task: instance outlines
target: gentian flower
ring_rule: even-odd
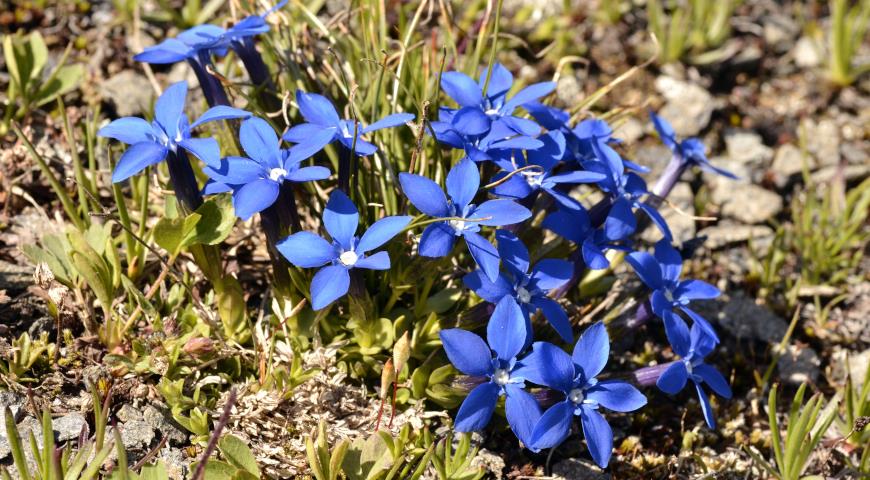
[[[211,179],[204,189],[204,193],[211,194],[233,190],[233,202],[236,215],[246,221],[255,213],[260,212],[273,204],[278,197],[280,185],[284,182],[302,182],[327,179],[330,174],[329,169],[321,166],[300,167],[301,160],[280,147],[280,140],[271,126],[264,119],[253,117],[242,122],[239,133],[240,143],[248,157],[229,157],[222,160],[218,166],[205,166],[204,171]]]
[[[573,210],[559,210],[547,216],[542,224],[544,228],[548,229],[574,243],[580,247],[583,260],[590,269],[604,269],[609,267],[609,262],[604,254],[605,250],[614,249],[627,251],[628,247],[623,245],[636,228],[636,221],[628,204],[623,202],[617,202],[612,205],[608,215],[602,226],[593,229],[589,215],[585,209]]]
[[[352,150],[359,156],[371,155],[377,151],[377,147],[365,140],[361,136],[374,131],[386,128],[396,127],[414,119],[415,115],[408,113],[398,113],[389,115],[380,120],[365,127],[356,127],[353,119],[341,119],[332,103],[324,96],[317,94],[309,94],[297,89],[296,98],[301,114],[307,123],[296,125],[290,128],[283,136],[284,140],[298,144],[291,148],[300,159],[309,158],[321,150],[327,145],[337,140],[348,150]]]
[[[504,122],[491,122],[476,109],[441,109],[438,121],[429,122],[437,140],[453,148],[464,150],[467,157],[477,162],[509,158],[514,150],[535,150],[545,145],[540,140],[527,135],[521,135],[511,128]]]
[[[522,368],[522,360],[516,360],[523,347],[527,333],[521,310],[511,298],[505,297],[497,305],[487,326],[487,342],[474,333],[461,329],[442,330],[439,334],[448,358],[455,367],[464,374],[476,377],[484,377],[486,381],[475,387],[462,403],[457,413],[454,426],[457,431],[468,432],[480,430],[489,423],[499,397],[506,396],[505,409],[507,420],[515,434],[525,445],[530,446],[532,429],[542,413],[534,397],[524,390],[524,378],[518,373]]]
[[[359,221],[358,210],[346,194],[339,190],[333,190],[323,214],[323,223],[332,240],[331,242],[313,233],[305,231],[294,233],[276,245],[278,251],[292,264],[301,268],[312,268],[327,265],[316,273],[311,283],[311,302],[314,310],[320,310],[347,293],[350,283],[350,270],[357,268],[377,270],[388,270],[390,266],[390,259],[386,251],[382,251],[369,255],[369,252],[383,245],[404,229],[411,220],[410,216],[388,216],[377,221],[359,238],[355,236]]]
[[[476,82],[464,73],[453,71],[442,74],[440,81],[441,89],[461,107],[455,113],[464,119],[459,126],[454,121],[454,126],[460,133],[470,135],[480,135],[489,131],[492,123],[502,123],[516,133],[527,136],[536,136],[540,131],[540,126],[533,121],[512,115],[516,108],[550,94],[556,87],[555,82],[542,82],[527,86],[507,100],[507,94],[513,83],[513,76],[503,65],[496,63],[492,69],[492,78],[488,85],[486,95],[483,91],[486,81],[487,70],[484,69],[480,79]]]
[[[165,90],[155,103],[154,120],[150,123],[140,117],[124,117],[113,121],[98,131],[99,136],[112,138],[131,145],[120,159],[112,175],[112,181],[116,183],[124,180],[148,167],[164,160],[168,154],[178,152],[180,148],[193,154],[207,165],[216,166],[220,164],[220,149],[217,141],[213,138],[191,138],[191,129],[210,121],[250,117],[250,112],[226,106],[212,107],[190,125],[184,111],[187,88],[187,83],[183,81],[174,84]]]
[[[659,378],[656,383],[659,389],[669,394],[675,394],[683,389],[688,379],[693,380],[707,425],[711,428],[715,428],[716,424],[708,397],[701,384],[706,383],[717,395],[729,400],[733,394],[726,379],[714,368],[704,362],[704,358],[715,348],[716,341],[705,333],[698,323],[693,324],[690,331],[683,320],[678,318],[673,328],[666,332],[673,351],[682,358],[672,363]]]
[[[560,131],[551,131],[539,137],[544,146],[536,150],[530,150],[526,152],[527,161],[520,163],[516,159],[496,161],[506,171],[495,176],[494,181],[500,180],[510,173],[525,167],[534,166],[539,168],[532,168],[515,173],[503,183],[495,187],[493,191],[496,195],[509,198],[522,199],[537,191],[544,191],[565,208],[574,210],[582,208],[579,202],[567,194],[559,190],[558,186],[564,184],[574,184],[598,182],[605,179],[605,175],[601,173],[576,170],[554,175],[553,170],[564,155],[565,149],[565,137]]]
[[[570,435],[573,416],[579,416],[588,448],[594,461],[604,469],[608,463],[613,449],[613,433],[608,423],[599,411],[600,407],[619,412],[630,412],[643,407],[647,402],[645,396],[629,383],[614,380],[600,381],[596,378],[606,365],[609,354],[609,339],[605,326],[599,322],[587,329],[577,342],[571,356],[552,344],[545,342],[535,342],[532,352],[525,358],[522,373],[528,381],[547,386],[564,394],[565,399],[549,408],[541,417],[532,433],[532,446],[537,449],[551,448],[560,444]]]
[[[678,307],[697,324],[714,343],[718,343],[719,339],[710,323],[688,307],[690,301],[698,299],[710,299],[718,297],[721,293],[715,286],[700,280],[680,280],[682,265],[682,259],[678,251],[666,240],[661,240],[656,244],[654,256],[647,252],[632,252],[626,258],[643,282],[653,291],[649,299],[653,313],[664,321],[667,330],[673,328],[676,322],[683,322],[672,310]]]
[[[690,165],[695,165],[704,170],[719,174],[732,179],[737,179],[738,177],[729,171],[716,167],[710,163],[706,155],[706,148],[702,141],[695,137],[690,137],[682,141],[678,141],[673,127],[663,118],[650,111],[650,118],[663,144],[671,150],[673,154],[683,162]]]
[[[505,297],[513,298],[522,309],[529,331],[528,344],[531,338],[530,316],[540,309],[550,324],[567,343],[574,339],[567,314],[557,301],[547,296],[550,291],[564,285],[571,277],[574,268],[570,262],[558,259],[542,259],[530,269],[529,252],[520,239],[507,230],[497,230],[496,234],[499,255],[507,268],[507,273],[501,273],[495,282],[490,281],[488,277],[479,269],[464,275],[463,283],[487,302],[497,303]]]
[[[658,228],[669,242],[673,238],[666,222],[659,212],[652,206],[639,200],[649,194],[646,184],[641,177],[634,173],[625,171],[625,164],[618,153],[605,143],[593,142],[593,148],[596,153],[596,160],[582,162],[583,166],[588,170],[602,173],[606,175],[606,179],[597,183],[599,187],[610,195],[611,202],[615,205],[621,204],[626,205],[633,209],[641,209]]]
[[[413,205],[423,213],[432,217],[451,219],[433,223],[427,226],[421,237],[418,251],[421,256],[432,257],[442,257],[450,253],[458,236],[464,238],[472,257],[491,281],[495,282],[499,273],[499,254],[495,247],[479,234],[481,226],[503,226],[521,222],[531,217],[531,211],[511,200],[501,199],[487,200],[478,206],[471,203],[480,186],[480,178],[477,165],[468,158],[463,158],[447,173],[446,184],[449,201],[440,187],[430,179],[414,174],[400,173],[399,180],[405,194]]]

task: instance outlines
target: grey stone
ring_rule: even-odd
[[[843,179],[848,182],[856,182],[862,180],[870,175],[870,165],[848,165],[844,167],[836,166],[831,166],[825,167],[811,174],[811,179],[815,184],[825,183],[831,181],[834,177],[842,172]]]
[[[24,411],[22,408],[26,400],[24,396],[14,392],[8,391],[0,392],[0,411],[4,411],[6,407],[9,408],[12,414],[13,418],[16,422],[20,421],[23,415]]]
[[[727,153],[729,158],[741,164],[756,166],[762,166],[768,163],[773,157],[773,150],[769,147],[763,144],[761,136],[754,132],[742,130],[728,130],[725,134],[725,140]]]
[[[472,460],[471,465],[484,468],[487,472],[491,474],[489,478],[499,480],[503,478],[503,471],[506,465],[503,456],[495,453],[486,449],[480,449],[477,454]]]
[[[839,164],[840,156],[840,130],[835,122],[830,119],[823,119],[817,122],[809,118],[805,118],[801,123],[801,128],[806,139],[806,146],[809,153],[813,155],[815,162],[814,167],[834,166]]]
[[[815,40],[809,37],[803,36],[796,43],[791,52],[798,67],[805,68],[814,68],[819,66],[822,61],[822,52],[820,47]]]
[[[149,424],[142,420],[131,420],[118,426],[121,435],[122,443],[126,449],[133,450],[139,450],[147,448],[150,446],[155,437],[155,433],[153,428]]]
[[[553,480],[609,480],[611,475],[602,471],[600,468],[587,461],[575,458],[570,458],[561,461],[553,465],[552,474],[553,472]]]
[[[720,189],[714,190],[713,201],[721,205],[721,212],[724,216],[735,219],[746,224],[757,224],[766,222],[782,211],[783,203],[781,196],[756,185],[743,183],[734,183],[727,191]]]
[[[709,124],[712,113],[716,107],[713,96],[704,88],[696,84],[690,83],[669,76],[661,76],[656,79],[655,87],[667,100],[666,104],[658,113],[672,124],[676,133],[681,136],[692,136],[696,135]]]
[[[714,303],[715,308],[709,309],[709,302],[699,302],[700,308],[703,312],[702,316],[714,322],[714,320],[732,335],[739,338],[756,340],[771,344],[775,344],[781,341],[787,330],[788,326],[787,322],[766,308],[758,305],[750,298],[745,297],[741,292],[728,299],[724,299]]]
[[[633,144],[643,136],[644,132],[644,125],[637,118],[630,117],[623,123],[616,128],[613,135],[629,144]]]
[[[791,46],[795,37],[800,33],[800,28],[794,20],[790,16],[786,15],[774,14],[763,19],[763,37],[766,44],[770,46],[776,51],[781,53],[787,51]]]
[[[139,409],[130,404],[123,404],[114,416],[122,423],[137,420],[143,420],[143,412]]]
[[[806,382],[811,383],[815,382],[818,378],[820,374],[820,367],[821,361],[817,353],[812,349],[808,347],[802,348],[795,345],[791,344],[779,359],[777,365],[779,378],[784,382],[794,385],[799,385]]]
[[[62,442],[78,438],[83,428],[88,423],[82,413],[74,412],[61,417],[54,419],[52,423],[52,427],[56,434],[56,440]]]
[[[791,178],[800,175],[803,169],[804,158],[800,149],[796,146],[789,143],[781,146],[776,150],[773,162],[770,169],[777,187],[782,188],[788,184]]]
[[[864,141],[857,141],[855,142],[851,142],[843,143],[840,147],[841,154],[848,164],[855,165],[865,165],[870,164],[870,142]]]
[[[182,445],[187,443],[188,439],[188,434],[171,419],[166,412],[160,410],[152,405],[147,405],[143,411],[143,420],[155,430],[159,436],[168,438],[170,444]]]
[[[770,227],[762,225],[738,225],[726,223],[722,223],[714,226],[703,228],[697,235],[707,237],[704,246],[711,250],[716,250],[734,244],[750,241],[754,243],[767,241],[774,236],[774,232]]]
[[[175,480],[184,480],[189,470],[190,465],[192,461],[190,458],[186,457],[182,450],[178,448],[165,448],[161,450],[158,458],[164,462],[168,478]]]
[[[132,70],[123,70],[100,84],[100,94],[112,104],[119,116],[133,116],[149,110],[154,91],[149,81],[143,76]]]

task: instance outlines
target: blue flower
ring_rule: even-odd
[[[626,205],[633,209],[639,209],[644,212],[663,234],[664,238],[671,240],[672,236],[669,228],[666,222],[659,212],[652,206],[641,201],[641,198],[649,194],[646,184],[637,174],[625,171],[626,165],[618,153],[606,143],[594,142],[595,160],[581,162],[583,166],[588,170],[602,173],[606,175],[606,179],[598,182],[598,186],[604,191],[610,194],[610,199],[614,206],[620,204]]]
[[[411,220],[410,216],[389,216],[377,221],[359,238],[355,236],[359,221],[358,210],[346,194],[339,190],[333,190],[323,214],[323,224],[333,240],[330,242],[313,233],[304,231],[293,234],[281,241],[276,246],[279,252],[292,264],[301,268],[313,268],[327,265],[316,273],[311,283],[311,302],[314,310],[322,309],[347,293],[350,283],[350,270],[356,268],[379,270],[388,270],[390,266],[390,259],[386,251],[382,251],[369,255],[367,253],[383,245],[404,229]]]
[[[366,156],[377,152],[377,147],[360,136],[377,130],[399,126],[414,119],[414,115],[409,113],[400,113],[392,114],[364,128],[353,120],[340,118],[333,104],[324,96],[317,94],[310,94],[297,89],[296,98],[300,111],[306,122],[292,127],[283,135],[284,140],[297,144],[291,150],[300,159],[309,158],[321,150],[327,145],[337,140],[348,150],[353,149],[358,156]]]
[[[580,247],[583,260],[590,269],[604,269],[609,267],[609,262],[604,253],[608,249],[628,250],[627,246],[621,244],[627,243],[628,236],[633,233],[636,227],[636,221],[630,208],[627,203],[617,202],[611,206],[609,213],[602,226],[593,229],[589,215],[585,209],[573,210],[560,210],[546,216],[542,226],[574,243]]]
[[[454,128],[460,133],[468,135],[482,135],[489,131],[493,123],[502,123],[511,130],[524,136],[536,136],[540,131],[540,126],[533,121],[512,115],[517,108],[527,103],[535,101],[551,93],[556,87],[555,82],[544,82],[527,86],[507,100],[507,94],[513,83],[513,76],[503,65],[496,63],[492,69],[492,78],[484,95],[483,88],[486,82],[486,69],[482,72],[480,80],[476,82],[464,73],[453,71],[442,74],[440,81],[441,89],[461,107],[454,113],[464,119],[461,123],[453,122]]]
[[[565,394],[565,399],[549,408],[541,417],[532,432],[532,446],[536,449],[552,448],[562,443],[570,435],[573,416],[579,416],[588,448],[594,461],[603,468],[607,466],[612,452],[613,436],[610,426],[599,411],[600,407],[619,412],[630,412],[643,407],[647,402],[645,396],[629,383],[614,380],[600,381],[596,378],[606,365],[608,359],[610,342],[605,326],[599,321],[580,336],[571,356],[552,344],[545,342],[536,342],[531,353],[524,359],[525,368],[520,371],[528,381],[549,387]]]
[[[729,171],[713,166],[709,161],[706,155],[706,148],[702,141],[695,137],[688,138],[682,141],[678,141],[673,127],[663,118],[650,111],[650,118],[663,144],[671,150],[673,154],[688,164],[697,166],[702,169],[733,179],[739,178]]]
[[[715,348],[716,341],[705,333],[698,323],[692,324],[691,331],[681,319],[677,318],[672,328],[666,331],[670,343],[675,353],[680,356],[681,360],[673,362],[658,379],[656,385],[663,391],[669,394],[675,394],[683,389],[688,379],[693,381],[700,401],[706,422],[710,428],[715,428],[716,422],[706,393],[702,387],[704,383],[720,396],[729,400],[733,394],[726,379],[714,368],[704,362],[704,358]]]
[[[442,108],[439,114],[439,121],[434,121],[430,123],[436,139],[440,142],[457,149],[462,149],[470,159],[479,162],[500,159],[509,159],[513,150],[533,150],[544,146],[543,142],[530,136],[519,134],[506,123],[501,121],[493,122],[478,110],[474,109],[465,109],[455,110]]]
[[[220,162],[220,149],[217,141],[213,138],[191,138],[191,129],[210,121],[250,117],[250,112],[226,106],[214,106],[190,125],[184,111],[187,88],[187,83],[183,81],[168,87],[155,103],[154,120],[150,123],[139,117],[124,117],[113,121],[98,131],[99,136],[112,138],[131,145],[121,157],[112,175],[112,181],[116,183],[124,180],[148,167],[164,160],[170,152],[175,152],[180,148],[190,152],[209,166],[217,166]]]
[[[714,329],[709,322],[688,307],[691,300],[716,298],[721,294],[715,286],[700,280],[680,280],[682,265],[682,259],[678,251],[665,239],[656,243],[654,256],[645,252],[632,252],[626,258],[641,279],[652,291],[650,302],[653,313],[664,321],[666,329],[672,328],[676,321],[682,321],[672,310],[678,308],[691,318],[715,343],[719,341]]]
[[[414,206],[424,214],[437,218],[451,218],[449,220],[432,223],[423,231],[418,251],[421,256],[432,257],[444,257],[452,251],[457,236],[464,238],[472,257],[491,281],[495,282],[499,273],[499,255],[495,247],[479,234],[481,226],[503,226],[521,222],[531,217],[531,211],[511,200],[501,199],[488,200],[478,206],[471,203],[479,188],[480,178],[477,165],[467,158],[463,158],[449,172],[446,179],[446,187],[450,200],[436,183],[429,179],[415,174],[400,173],[399,180],[405,194]]]
[[[230,157],[222,159],[219,165],[205,167],[203,172],[211,178],[203,193],[210,194],[233,190],[233,202],[236,215],[246,221],[255,213],[260,212],[273,204],[278,197],[280,185],[284,182],[302,182],[327,179],[330,174],[329,169],[321,166],[301,167],[301,160],[280,147],[280,140],[271,126],[264,119],[253,117],[242,122],[239,133],[240,143],[248,157]]]
[[[530,269],[529,251],[513,233],[500,229],[496,233],[499,254],[509,272],[500,274],[495,282],[489,280],[482,270],[478,269],[464,276],[463,283],[488,302],[497,303],[505,297],[513,298],[522,309],[529,331],[528,344],[531,338],[530,316],[540,309],[550,324],[567,343],[574,339],[567,314],[557,301],[547,296],[550,291],[560,287],[570,280],[573,270],[572,263],[558,259],[542,259]]]
[[[486,378],[485,382],[475,387],[461,405],[455,419],[455,430],[462,432],[479,431],[489,423],[499,397],[506,396],[505,409],[507,420],[515,434],[525,445],[530,446],[532,429],[540,417],[541,410],[534,398],[524,390],[524,378],[518,373],[522,368],[522,361],[517,361],[517,356],[523,349],[527,331],[521,310],[511,298],[506,297],[497,304],[487,326],[487,343],[478,335],[462,329],[444,329],[439,334],[448,358],[458,370],[467,375]]]
[[[601,173],[578,170],[555,174],[553,170],[564,155],[565,149],[565,137],[560,131],[551,131],[538,138],[544,143],[540,149],[527,151],[525,162],[516,160],[522,156],[513,156],[509,159],[495,161],[506,171],[495,176],[494,181],[500,180],[512,172],[516,172],[503,183],[495,187],[492,191],[497,195],[509,198],[522,199],[539,190],[547,193],[564,208],[575,210],[582,208],[579,202],[557,187],[564,184],[594,183],[606,179],[605,175]],[[516,171],[533,165],[539,168],[530,168],[517,172]]]

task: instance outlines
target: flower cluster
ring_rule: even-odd
[[[636,387],[605,372],[611,347],[606,327],[601,321],[587,328],[575,343],[576,330],[561,298],[577,285],[585,269],[611,269],[615,257],[624,257],[651,292],[643,310],[660,319],[677,360],[662,366],[653,381],[664,393],[677,394],[691,378],[697,390],[707,424],[715,425],[704,384],[725,399],[732,395],[726,379],[703,360],[720,342],[712,325],[689,306],[691,301],[719,296],[717,288],[699,280],[681,279],[682,261],[657,202],[691,164],[730,177],[710,164],[699,139],[676,140],[672,127],[652,113],[653,126],[675,157],[651,193],[641,175],[649,170],[623,157],[611,126],[600,118],[573,122],[572,114],[541,103],[555,88],[554,82],[532,84],[511,95],[513,75],[500,63],[482,71],[477,81],[460,72],[445,72],[438,81],[457,107],[441,107],[429,131],[443,147],[458,150],[461,157],[447,172],[443,188],[434,180],[412,172],[398,174],[398,186],[419,215],[384,216],[360,230],[360,215],[349,186],[351,156],[371,156],[379,150],[368,135],[377,130],[402,126],[415,118],[410,113],[394,113],[367,125],[342,117],[325,95],[296,91],[296,104],[304,121],[279,134],[268,120],[231,106],[218,79],[212,73],[212,59],[235,50],[256,85],[271,85],[271,78],[251,38],[270,29],[264,18],[275,10],[249,17],[226,29],[210,25],[197,26],[140,53],[135,59],[152,63],[190,62],[211,108],[191,124],[184,113],[187,84],[171,85],[157,100],[153,123],[140,118],[122,118],[101,129],[99,134],[131,145],[118,162],[112,177],[118,183],[168,157],[171,183],[182,203],[195,210],[203,195],[231,193],[236,215],[245,221],[258,213],[265,224],[279,224],[282,211],[296,216],[293,183],[330,180],[332,173],[328,167],[308,163],[330,143],[339,151],[338,187],[330,193],[320,221],[328,237],[285,225],[279,238],[268,234],[271,250],[297,268],[316,269],[307,292],[313,310],[322,310],[348,294],[353,295],[362,270],[387,271],[393,266],[385,245],[402,232],[425,226],[414,244],[419,257],[436,258],[461,255],[455,244],[460,237],[476,267],[461,278],[464,285],[485,301],[495,305],[486,324],[486,340],[471,331],[455,328],[439,332],[448,360],[474,385],[458,410],[454,427],[460,431],[476,431],[488,425],[502,395],[508,424],[524,446],[534,451],[555,447],[571,435],[573,419],[577,415],[592,458],[603,467],[609,463],[614,437],[603,411],[632,412],[644,406],[648,400]],[[535,258],[522,240],[524,229],[541,226],[575,246],[569,258]],[[242,153],[223,157],[215,138],[194,138],[190,131],[205,122],[233,119]],[[644,226],[637,216],[654,224],[663,236],[652,253],[635,250],[631,237]],[[535,339],[552,332],[535,332],[539,312],[566,345],[574,344],[572,355],[555,344]],[[200,189],[185,151],[202,161],[207,183]],[[577,188],[598,192],[600,200],[588,209],[581,201]]]

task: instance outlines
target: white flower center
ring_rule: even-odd
[[[575,404],[581,404],[585,399],[585,395],[582,389],[576,388],[570,391],[568,395],[568,399]]]
[[[686,368],[688,374],[691,375],[693,374],[693,366],[691,361],[687,359],[684,359],[683,362]]]
[[[358,255],[353,251],[345,251],[339,255],[339,260],[343,266],[349,267],[355,265],[358,259]]]
[[[505,369],[496,369],[492,377],[493,381],[498,385],[503,386],[510,382],[510,377],[509,372]]]
[[[499,114],[499,110],[495,108],[491,108],[485,111],[486,116],[487,115],[490,116],[497,115]]]
[[[277,168],[272,168],[269,173],[269,178],[273,181],[277,182],[283,179],[288,173],[285,169],[279,167]]]
[[[465,220],[459,220],[453,219],[455,220],[449,220],[448,223],[452,228],[458,231],[461,231],[465,229],[466,224]]]
[[[527,289],[523,287],[518,287],[517,292],[517,298],[520,303],[529,303],[532,297],[531,293]]]
[[[665,289],[664,294],[665,297],[667,301],[672,302],[674,301],[674,297],[673,294],[670,289]]]

